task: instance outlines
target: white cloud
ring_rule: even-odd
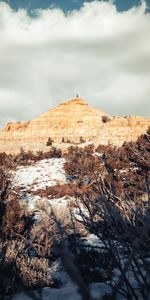
[[[77,93],[88,101],[91,105],[99,107],[111,114],[136,114],[149,116],[150,106],[149,96],[150,92],[150,40],[149,36],[150,28],[150,13],[145,13],[146,5],[143,1],[140,6],[136,7],[124,12],[118,12],[115,5],[111,2],[95,1],[88,3],[84,3],[83,7],[78,11],[74,11],[66,15],[59,9],[53,8],[37,11],[36,19],[28,16],[26,10],[21,10],[14,12],[6,3],[0,2],[0,120],[3,125],[6,121],[31,119],[36,117],[43,112],[56,105],[61,101],[73,98]]]

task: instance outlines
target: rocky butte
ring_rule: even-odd
[[[38,118],[27,122],[18,122],[8,123],[5,128],[0,131],[0,152],[12,153],[13,154],[19,152],[21,147],[26,151],[31,150],[35,152],[40,150],[47,151],[50,147],[46,146],[49,137],[54,141],[53,145],[64,150],[71,145],[83,145],[92,143],[96,146],[100,144],[100,143],[106,145],[111,144],[118,147],[122,145],[124,141],[135,141],[141,134],[145,133],[150,125],[150,120],[143,117],[135,116],[121,117],[115,116],[113,117],[109,116],[99,109],[91,108],[82,98],[77,98],[60,104],[55,108],[51,109],[47,112],[43,114]]]

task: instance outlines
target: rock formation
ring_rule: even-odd
[[[54,141],[54,145],[64,150],[72,144],[79,145],[84,145],[88,143],[94,143],[94,145],[103,144],[112,144],[118,147],[122,145],[124,141],[135,141],[141,134],[145,133],[150,125],[150,119],[146,119],[143,117],[132,116],[124,117],[110,117],[99,109],[92,108],[83,100],[79,98],[75,98],[75,99],[62,103],[55,108],[50,110],[33,121],[8,123],[5,128],[0,131],[0,152],[13,153],[19,152],[21,147],[27,151],[31,150],[35,152],[39,150],[48,151],[47,141],[49,137]]]

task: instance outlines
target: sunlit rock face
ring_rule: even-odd
[[[5,128],[0,131],[0,152],[12,153],[16,153],[20,151],[20,148],[24,148],[26,151],[31,150],[35,152],[40,150],[47,151],[50,149],[46,145],[49,136],[54,141],[54,145],[64,150],[72,144],[84,146],[86,144],[92,143],[96,146],[100,144],[100,143],[105,145],[112,144],[118,147],[122,145],[124,141],[135,141],[141,134],[145,133],[150,125],[150,119],[146,119],[143,117],[132,116],[126,117],[113,117],[109,116],[99,109],[91,108],[82,98],[77,98],[60,104],[55,108],[50,110],[33,121],[25,122],[8,123]]]

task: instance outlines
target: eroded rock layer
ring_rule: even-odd
[[[47,141],[49,137],[54,141],[54,145],[64,150],[72,144],[79,145],[83,145],[90,143],[94,143],[94,145],[105,144],[112,144],[118,147],[122,145],[124,141],[135,141],[141,134],[145,133],[150,125],[150,119],[146,119],[143,117],[134,116],[122,117],[110,117],[100,110],[92,108],[83,100],[79,98],[75,98],[75,99],[62,103],[55,108],[50,110],[33,121],[25,122],[8,123],[5,128],[0,131],[0,152],[13,153],[19,152],[21,147],[27,151],[31,150],[35,152],[39,150],[48,151]]]

